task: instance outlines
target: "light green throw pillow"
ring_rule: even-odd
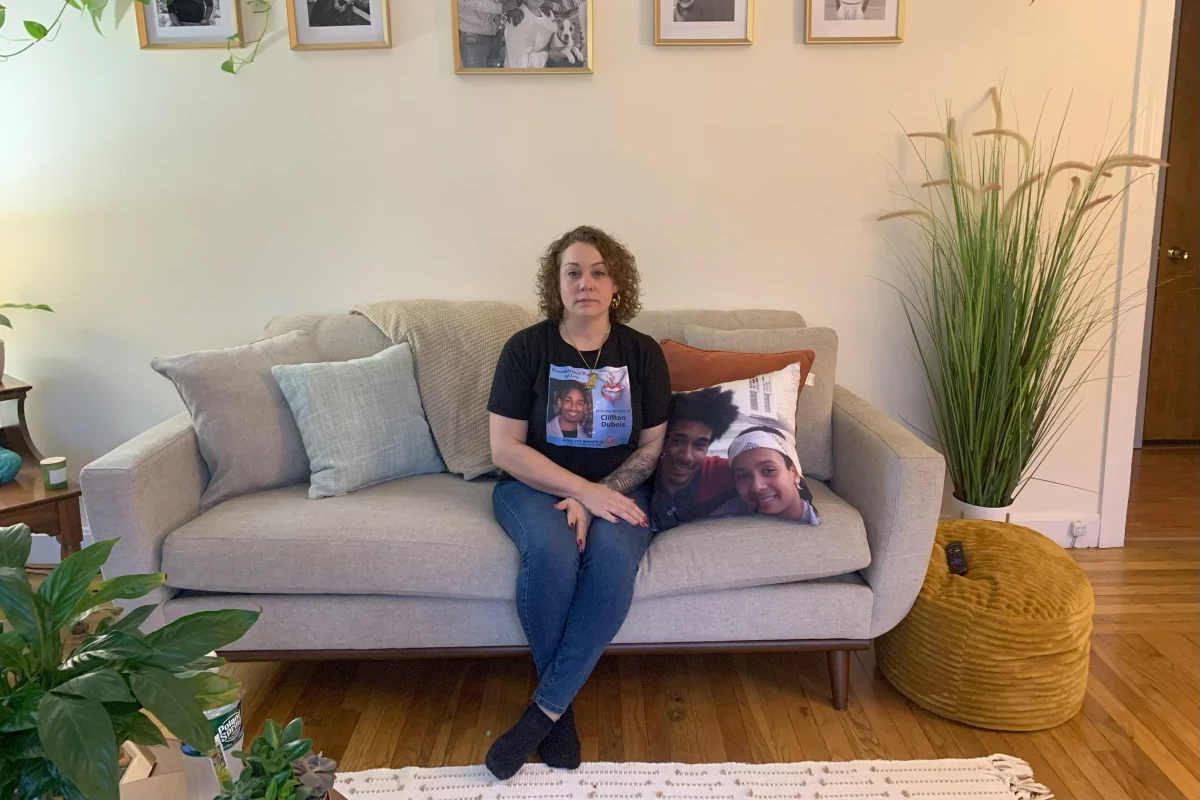
[[[410,346],[403,342],[370,357],[353,360],[272,367],[272,372],[294,415],[311,467],[310,499],[341,495],[380,482],[409,475],[442,472],[446,470],[433,441],[418,392]]]

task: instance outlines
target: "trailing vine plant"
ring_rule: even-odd
[[[7,20],[7,8],[0,2],[0,62],[7,61],[28,51],[41,42],[54,39],[61,28],[67,8],[72,8],[89,17],[97,33],[103,36],[100,26],[100,21],[109,0],[63,0],[56,15],[48,25],[32,19],[22,19],[22,26],[29,39],[11,39],[4,35],[3,29]],[[221,64],[221,70],[230,74],[236,74],[245,66],[254,62],[269,24],[271,5],[267,0],[248,0],[248,6],[253,14],[262,15],[262,24],[256,39],[245,44],[251,49],[249,55],[245,57],[234,54],[232,49],[243,34],[239,31],[229,38],[226,45],[227,57]],[[147,5],[151,0],[136,0],[142,5]]]

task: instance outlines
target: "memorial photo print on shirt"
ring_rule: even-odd
[[[550,365],[546,418],[546,441],[552,445],[599,448],[628,444],[631,436],[633,419],[628,366],[604,367],[594,370],[565,366]]]

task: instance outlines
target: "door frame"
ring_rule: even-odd
[[[1110,345],[1108,355],[1106,415],[1101,473],[1099,547],[1116,547],[1124,544],[1133,450],[1140,441],[1148,345],[1153,282],[1156,275],[1164,184],[1161,171],[1155,176],[1157,196],[1152,213],[1131,213],[1129,193],[1124,194],[1120,220]],[[1127,151],[1165,155],[1167,144],[1182,0],[1171,3],[1141,0]],[[1162,116],[1157,116],[1154,99],[1166,93]],[[1127,181],[1133,176],[1126,170]]]
[[[1152,255],[1149,266],[1148,284],[1146,288],[1141,363],[1140,368],[1134,438],[1134,449],[1143,447],[1144,420],[1151,338],[1154,318],[1153,314],[1157,289],[1158,255],[1161,244],[1161,231],[1163,208],[1165,200],[1165,181],[1158,194],[1156,205]],[[1165,159],[1169,144],[1179,44],[1179,16],[1183,0],[1176,0],[1176,15],[1171,50],[1171,55],[1164,116],[1162,151]]]

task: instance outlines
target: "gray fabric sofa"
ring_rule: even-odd
[[[200,515],[196,506],[208,476],[189,417],[183,412],[89,464],[80,475],[93,538],[122,537],[107,564],[107,576],[163,570],[167,583],[150,598],[162,603],[158,625],[192,612],[225,607],[262,608],[262,618],[246,636],[223,653],[231,659],[416,657],[513,654],[527,649],[513,600],[518,553],[491,515],[491,479],[469,481],[447,474],[405,477],[336,498],[307,500],[305,483],[233,498]],[[735,649],[826,650],[835,706],[845,708],[849,650],[862,649],[901,620],[914,602],[926,569],[941,502],[944,465],[940,456],[897,423],[842,387],[836,387],[833,414],[833,477],[828,482],[810,481],[824,524],[814,529],[758,517],[697,522],[657,535],[640,567],[632,610],[612,646],[612,652]],[[267,336],[298,329],[314,334],[323,359],[341,360],[372,355],[390,344],[364,316],[346,315],[281,316],[267,324]],[[797,313],[780,311],[644,312],[631,325],[656,338],[682,339],[685,323],[723,329],[798,327],[805,323]]]

